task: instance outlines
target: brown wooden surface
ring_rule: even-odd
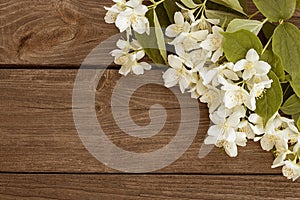
[[[235,199],[245,199],[249,200],[258,199],[299,199],[300,195],[299,189],[297,185],[286,181],[284,177],[264,176],[227,176],[221,175],[217,176],[191,175],[100,175],[28,175],[15,175],[5,174],[0,176],[0,194],[3,199],[58,199],[62,200],[85,199],[164,199],[226,199],[230,200]]]
[[[103,18],[105,14],[104,6],[112,5],[112,0],[17,0],[1,0],[0,3],[1,16],[0,21],[0,32],[2,36],[0,38],[0,66],[4,67],[8,65],[22,65],[29,68],[33,65],[38,66],[69,67],[78,67],[91,50],[104,40],[119,32],[113,25],[105,24]],[[300,24],[299,15],[297,13],[292,21],[298,25]],[[254,7],[250,3],[250,13],[254,12]]]
[[[113,34],[117,34],[117,30],[111,25],[105,24],[103,19],[105,12],[104,5],[111,5],[113,1],[107,0],[74,0],[70,1],[50,0],[0,0],[1,19],[0,24],[0,32],[2,36],[0,39],[0,64],[5,65],[9,64],[16,65],[48,65],[63,66],[79,66],[90,51],[101,42]]]
[[[118,32],[114,26],[105,24],[103,18],[105,13],[103,6],[112,4],[111,0],[0,0],[0,69],[0,130],[0,199],[144,199],[300,199],[299,181],[293,183],[282,177],[280,169],[270,169],[273,159],[270,153],[262,151],[258,143],[249,142],[247,147],[239,148],[239,156],[231,159],[215,147],[203,160],[197,157],[209,124],[207,109],[204,104],[199,104],[201,112],[200,127],[192,145],[178,160],[168,167],[146,175],[125,174],[109,168],[94,158],[83,145],[75,128],[72,112],[72,92],[78,68],[89,53],[101,42]],[[149,139],[137,139],[124,134],[117,126],[112,115],[110,103],[112,90],[120,76],[115,68],[106,71],[97,88],[95,106],[98,118],[106,134],[116,145],[127,150],[137,152],[147,152],[155,150],[165,145],[174,137],[180,122],[180,109],[184,109],[192,112],[193,107],[180,108],[177,99],[169,90],[157,85],[148,85],[135,92],[130,103],[130,114],[134,121],[140,125],[146,125],[149,121],[148,110],[151,105],[159,103],[166,108],[168,118],[165,126],[160,133]],[[300,26],[299,13],[291,21]],[[250,13],[255,11],[250,3]]]
[[[13,172],[21,171],[32,172],[41,172],[45,171],[58,172],[103,172],[112,171],[93,158],[84,147],[78,136],[74,123],[72,113],[72,92],[77,70],[38,70],[0,70],[0,86],[1,100],[0,119],[1,123],[0,128],[1,132],[0,139],[0,162],[2,171]],[[168,143],[176,133],[180,119],[179,106],[175,97],[169,95],[168,90],[160,86],[150,85],[143,91],[137,91],[132,98],[131,114],[133,119],[145,121],[149,120],[148,113],[147,103],[151,104],[162,103],[166,106],[167,112],[169,118],[164,129],[156,136],[150,139],[144,140],[133,139],[126,135],[115,125],[110,106],[110,97],[116,81],[120,76],[116,70],[108,70],[101,82],[102,87],[97,91],[96,100],[96,108],[99,120],[105,133],[119,146],[130,151],[140,152],[144,150],[152,151],[160,148]],[[240,174],[255,173],[259,174],[266,173],[279,173],[279,171],[270,168],[273,158],[270,153],[262,151],[259,144],[251,143],[246,147],[240,149],[239,157],[230,159],[216,147],[205,159],[199,159],[198,154],[209,125],[207,110],[205,104],[200,104],[201,113],[200,122],[197,138],[187,152],[177,162],[159,172],[224,174],[223,173]],[[193,108],[181,108],[193,111]]]

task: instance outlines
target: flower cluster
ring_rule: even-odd
[[[143,49],[140,45],[136,40],[131,41],[127,40],[122,40],[120,39],[117,43],[117,47],[121,49],[119,49],[113,50],[111,53],[115,58],[114,62],[117,64],[122,66],[120,70],[119,69],[119,73],[125,76],[131,72],[132,72],[137,75],[144,74],[144,70],[149,70],[151,69],[151,65],[145,62],[137,62],[145,56],[145,53]]]
[[[147,33],[149,36],[150,30],[149,20],[145,16],[148,10],[147,6],[143,5],[141,0],[131,0],[127,2],[124,0],[113,0],[116,4],[111,7],[104,7],[108,12],[106,13],[105,20],[106,23],[115,23],[118,28],[122,32],[126,31],[127,35],[126,40],[119,40],[117,43],[117,47],[120,48],[111,52],[112,56],[115,56],[115,64],[121,65],[120,74],[125,76],[131,72],[137,75],[143,74],[145,70],[150,70],[152,66],[145,62],[137,62],[145,56],[145,53],[138,41],[132,38],[132,30],[140,34]]]
[[[145,15],[146,14],[148,10],[147,6],[143,5],[141,0],[131,0],[127,2],[125,1],[127,0],[113,0],[116,4],[111,7],[111,8],[106,7],[104,8],[108,11],[105,17],[105,22],[108,23],[115,23],[118,28],[119,28],[120,32],[127,31],[131,32],[131,28],[138,33],[142,34],[146,32],[147,33],[149,34],[150,30],[149,22]]]
[[[294,124],[294,120],[289,119],[285,117],[280,116],[277,112],[268,122],[264,128],[263,123],[263,119],[259,116],[253,113],[249,118],[251,130],[256,134],[254,141],[260,141],[261,145],[264,150],[269,151],[274,150],[276,157],[273,163],[272,168],[283,166],[282,171],[284,175],[289,179],[296,180],[300,175],[299,151],[300,149],[300,136],[299,132],[297,128]]]
[[[207,9],[207,0],[202,1],[198,4],[191,0],[181,0],[182,5],[175,2],[170,5],[164,4],[164,0],[157,1],[150,0],[153,5],[147,6],[143,4],[143,0],[113,0],[116,4],[109,8],[105,7],[108,11],[105,17],[106,23],[115,23],[119,30],[126,33],[126,38],[117,42],[118,49],[111,52],[116,64],[121,65],[120,73],[124,75],[131,73],[138,75],[143,74],[145,70],[151,70],[151,65],[140,61],[146,54],[144,48],[135,37],[135,33],[149,35],[156,38],[158,47],[167,46],[172,47],[173,51],[169,51],[168,57],[164,49],[159,51],[166,63],[169,67],[162,75],[166,87],[169,88],[178,85],[182,93],[189,92],[193,98],[207,104],[209,111],[209,116],[213,124],[208,130],[208,135],[205,140],[205,144],[213,144],[222,149],[231,157],[236,157],[238,153],[238,146],[246,146],[247,140],[253,140],[260,143],[263,150],[272,152],[276,157],[271,168],[282,167],[283,176],[295,180],[300,177],[300,134],[299,129],[300,125],[300,110],[289,110],[287,105],[286,112],[282,112],[283,98],[282,86],[291,80],[285,78],[291,76],[292,80],[299,79],[296,73],[290,73],[298,70],[289,67],[283,68],[288,64],[294,64],[293,60],[291,62],[280,54],[288,55],[288,48],[282,49],[276,33],[281,36],[287,28],[290,32],[296,28],[274,17],[286,8],[281,8],[269,16],[269,11],[265,12],[264,7],[257,7],[266,18],[264,21],[251,20],[252,16],[246,19],[243,8],[229,2],[225,4],[221,1],[213,1],[236,11],[234,14],[230,13],[223,18],[216,14],[210,15],[213,11]],[[268,40],[264,48],[257,35],[268,21],[280,22],[275,31],[263,33]],[[293,83],[286,87],[285,94],[291,93],[295,95],[285,97],[294,99],[286,103],[300,106],[300,98],[295,94],[300,93]],[[165,10],[167,21],[172,22],[167,25],[163,35],[157,28],[161,29],[160,21],[155,11],[158,6]],[[268,90],[271,94],[278,94],[278,100],[274,102],[275,106],[269,108],[271,100],[266,98],[277,98],[276,96],[268,96]],[[155,25],[155,36],[150,35],[150,22]],[[295,3],[290,5],[286,5],[288,13],[295,8]],[[153,11],[148,19],[146,13],[152,9]],[[179,9],[170,14],[175,6]],[[294,119],[299,123],[297,128]],[[229,16],[234,18],[228,21]],[[239,19],[237,12],[241,14]],[[294,59],[291,55],[289,59]]]

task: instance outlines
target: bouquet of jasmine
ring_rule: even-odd
[[[258,11],[250,16],[247,15],[247,0],[152,0],[148,1],[136,0],[113,0],[115,4],[111,7],[105,7],[108,11],[105,17],[106,23],[114,23],[126,36],[116,44],[120,49],[112,51],[116,64],[121,66],[120,73],[124,75],[131,73],[139,75],[151,69],[151,64],[139,61],[146,55],[155,63],[170,66],[163,76],[166,87],[179,86],[182,93],[187,92],[193,97],[208,105],[211,121],[215,124],[208,129],[208,136],[205,140],[205,144],[213,144],[223,149],[231,157],[237,156],[237,146],[245,146],[248,139],[260,142],[262,148],[267,151],[272,151],[275,157],[273,168],[282,166],[283,175],[290,179],[296,180],[300,175],[300,131],[300,32],[298,28],[287,21],[293,16],[296,9],[300,7],[300,0],[252,0]],[[265,18],[261,21],[252,19],[258,14],[262,14]],[[149,43],[155,44],[157,48],[147,48]],[[172,47],[174,53],[166,51]]]

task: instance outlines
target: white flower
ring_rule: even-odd
[[[119,49],[113,50],[111,53],[115,58],[114,62],[119,65],[121,65],[121,70],[120,68],[119,73],[126,76],[127,75],[131,72],[132,72],[137,75],[143,74],[145,69],[146,70],[150,70],[152,66],[145,62],[138,63],[138,61],[144,57],[145,53],[142,48],[136,40],[131,41],[133,42],[123,40],[119,40],[117,43],[117,47],[121,49]]]
[[[273,80],[270,80],[256,84],[253,85],[251,90],[250,91],[250,99],[251,105],[256,105],[256,99],[263,96],[264,93],[266,88],[273,82]]]
[[[195,21],[195,18],[192,10],[186,9],[182,9],[181,11],[183,16],[185,20],[191,22],[191,23]]]
[[[174,16],[174,18],[175,24],[173,24],[167,27],[166,30],[166,35],[169,37],[175,37],[179,35],[180,33],[185,32],[189,32],[190,28],[190,24],[187,22],[185,22],[184,17],[181,12],[176,12]]]
[[[192,77],[193,76],[195,77],[193,82],[190,87],[191,89],[189,91],[191,94],[191,98],[197,99],[201,96],[207,92],[207,87],[203,85],[201,78],[198,74],[199,73],[192,73]]]
[[[124,40],[120,39],[116,44],[119,49],[114,50],[110,53],[115,57],[115,63],[121,65],[123,65],[119,63],[124,63],[124,61],[120,60],[120,58],[126,55],[127,55],[131,54],[128,52],[134,51],[132,52],[142,51],[142,48],[136,40],[134,40],[131,42],[128,40]]]
[[[250,91],[250,94],[253,99],[254,102],[255,100],[255,98],[261,97],[263,94],[266,88],[270,86],[273,81],[274,80],[267,80],[269,81],[264,81],[257,84],[255,83],[252,87]]]
[[[209,112],[210,113],[214,112],[217,108],[221,105],[223,97],[221,91],[218,89],[209,85],[206,87],[208,88],[204,94],[200,97],[200,101],[203,103],[207,103],[208,104]]]
[[[175,46],[175,50],[177,54],[184,54],[182,53],[186,51],[187,52],[197,49],[201,48],[201,44],[200,42],[204,40],[207,36],[208,34],[208,30],[199,30],[201,31],[191,32],[184,32],[177,36],[172,42],[168,43]]]
[[[163,75],[164,83],[165,81],[165,86],[168,88],[172,87],[179,83],[180,89],[183,94],[185,90],[186,90],[193,81],[192,77],[191,76],[188,71],[183,64],[183,60],[178,57],[174,55],[169,55],[168,58],[168,62],[171,68],[166,71]]]
[[[116,4],[109,8],[110,7],[104,7],[108,12],[106,13],[105,18],[104,17],[106,23],[115,23],[117,17],[120,13],[126,9],[126,1],[124,0],[114,0],[112,1],[116,3]]]
[[[256,109],[256,104],[253,104],[253,102],[251,102],[251,98],[249,93],[243,88],[237,85],[233,84],[227,82],[223,77],[219,76],[219,81],[223,86],[220,88],[225,91],[225,93],[223,101],[225,106],[230,109],[243,104],[248,108],[253,111]]]
[[[259,84],[263,82],[264,84],[265,82],[265,87],[266,89],[271,88],[271,83],[273,83],[268,81],[270,81],[270,77],[269,79],[268,75],[259,75],[255,74],[252,78],[246,81],[247,85],[247,88],[250,90],[252,90],[253,87],[258,85]],[[237,72],[235,73],[241,73],[241,71]],[[239,76],[242,77],[242,76],[243,75]]]
[[[278,132],[274,131],[276,132],[271,132],[267,133],[261,138],[260,143],[263,150],[268,151],[272,150],[275,145],[277,146],[282,145],[281,142],[287,143],[287,140],[284,140],[283,136]]]
[[[253,139],[255,138],[255,134],[252,129],[251,127],[251,123],[250,125],[249,121],[245,120],[243,120],[239,123],[238,127],[238,131],[241,132],[245,133],[247,138],[249,139]]]
[[[147,6],[140,4],[143,2],[139,0],[131,0],[126,3],[127,8],[117,16],[116,22],[116,26],[120,29],[120,32],[127,30],[132,26],[133,30],[140,34],[146,33],[145,32],[150,35],[150,27],[149,22],[145,15],[148,10]]]
[[[292,179],[294,181],[299,178],[300,174],[300,168],[299,164],[294,163],[296,162],[290,161],[284,161],[285,165],[282,169],[282,171],[283,175],[289,179]]]
[[[210,56],[209,52],[203,49],[196,49],[196,50],[189,52],[184,52],[186,51],[180,52],[176,52],[179,56],[179,57],[183,59],[185,64],[188,68],[192,69],[193,72],[198,72],[202,69],[205,64],[208,64],[208,59]]]
[[[268,63],[259,60],[259,56],[257,52],[253,49],[251,49],[247,52],[246,59],[243,59],[237,62],[234,67],[234,71],[240,71],[244,70],[243,75],[244,76],[242,76],[244,80],[248,80],[252,78],[255,75],[261,75],[259,76],[267,75],[269,72],[271,68],[271,67]]]
[[[216,25],[220,23],[220,20],[218,19],[209,19],[205,18],[202,14],[201,18],[195,21],[191,24],[192,30],[209,30],[211,33],[212,28],[211,24]]]
[[[251,122],[249,125],[253,131],[256,135],[261,135],[265,133],[264,124],[263,118],[258,115],[254,113],[255,114],[251,114],[248,118],[248,121]]]
[[[222,44],[223,37],[221,33],[224,32],[223,29],[217,26],[213,26],[212,29],[212,34],[208,35],[206,39],[201,43],[201,47],[209,51],[214,52],[211,59],[212,61],[212,62],[216,63],[221,56],[223,55]]]
[[[234,80],[235,81],[239,80],[239,79],[238,75],[234,72],[233,73],[232,67],[233,69],[234,64],[229,62],[230,63],[224,63],[224,64],[207,71],[202,70],[200,73],[202,76],[204,81],[203,82],[204,85],[208,85],[208,84],[212,83],[212,85],[216,87],[217,86],[220,84],[218,80],[220,79],[217,77],[221,76],[230,80]]]
[[[269,151],[273,149],[274,146],[279,149],[280,148],[284,147],[288,142],[288,133],[285,129],[284,127],[285,125],[281,118],[281,117],[277,112],[275,115],[271,117],[271,118],[267,123],[264,132],[266,133],[261,137],[255,138],[255,142],[256,141],[260,140],[261,145],[263,150]]]
[[[238,112],[234,112],[229,116],[223,115],[225,116],[220,116],[219,112],[216,112],[212,114],[211,113],[210,118],[215,125],[211,126],[208,131],[208,136],[205,140],[205,144],[214,144],[218,147],[222,147],[224,148],[226,153],[231,157],[236,157],[237,155],[237,145],[241,146],[245,146],[247,141],[245,133],[236,131],[239,123],[240,123],[241,114]]]
[[[286,158],[287,154],[293,153],[288,149],[288,144],[283,142],[282,142],[280,146],[278,145],[277,144],[276,151],[277,156],[276,158],[273,162],[273,165],[270,167],[274,168],[282,166],[285,164],[284,162]]]
[[[145,55],[143,51],[140,51],[134,54],[128,54],[117,59],[115,63],[121,65],[121,70],[120,68],[119,73],[125,76],[132,72],[137,75],[139,75],[144,74],[144,70],[149,70],[151,69],[151,65],[145,62],[138,63],[137,61],[144,57],[144,55]]]

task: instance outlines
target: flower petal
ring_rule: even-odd
[[[266,151],[268,151],[272,150],[272,149],[274,146],[274,141],[271,140],[268,135],[264,135],[266,136],[262,137],[261,141],[260,141],[262,149]]]
[[[257,74],[260,75],[264,75],[268,74],[271,68],[271,67],[268,63],[263,61],[258,61],[260,62],[257,62],[254,66],[255,69]]]
[[[144,62],[139,63],[142,65],[145,70],[151,70],[152,66],[148,63]]]
[[[204,144],[208,144],[207,145],[211,144],[215,145],[217,141],[217,137],[211,136],[207,136],[204,141]]]
[[[248,61],[244,59],[243,59],[239,61],[234,65],[233,69],[235,72],[244,70],[246,65],[248,64]]]
[[[133,73],[137,75],[141,75],[144,74],[144,69],[142,65],[138,63],[135,63],[132,67],[132,69]]]
[[[222,130],[218,127],[220,126],[214,125],[212,126],[208,129],[208,132],[207,132],[209,136],[212,136],[218,138],[220,134],[221,136],[222,132]]]
[[[202,41],[206,39],[208,35],[208,30],[199,30],[201,31],[192,32],[190,33],[191,37],[197,40],[198,41]]]
[[[116,20],[116,23],[115,23],[118,28],[119,28],[120,32],[123,32],[131,26],[130,18],[127,16],[122,15],[122,14],[123,13],[119,14]]]
[[[138,15],[144,16],[147,12],[148,10],[147,6],[143,5],[140,5],[134,8],[134,12]]]
[[[174,16],[174,20],[176,24],[180,25],[184,25],[184,17],[181,12],[176,12]]]
[[[247,52],[246,56],[246,60],[250,61],[251,62],[257,62],[259,60],[259,56],[257,52],[255,51],[257,50],[251,49]]]
[[[174,24],[171,25],[167,27],[165,32],[166,36],[171,37],[172,37],[172,38],[177,36],[179,34],[176,28],[178,26]]]
[[[216,63],[223,54],[223,50],[220,48],[218,48],[213,54],[211,60],[213,63]]]
[[[136,19],[132,25],[133,30],[140,34],[142,34],[146,32],[146,24],[148,23],[148,19],[144,17],[140,17]]]
[[[169,88],[174,86],[178,83],[179,79],[179,76],[176,70],[172,69],[168,69],[163,75],[164,83],[165,83],[165,87]]]
[[[126,76],[130,73],[131,69],[130,67],[126,65],[127,66],[122,66],[119,71],[119,73],[125,76]]]
[[[238,153],[237,152],[237,147],[235,143],[233,142],[227,142],[224,146],[225,152],[231,157],[236,157]]]
[[[174,55],[169,55],[168,58],[168,62],[171,67],[177,70],[181,70],[183,68],[183,64],[181,59],[178,57]]]

